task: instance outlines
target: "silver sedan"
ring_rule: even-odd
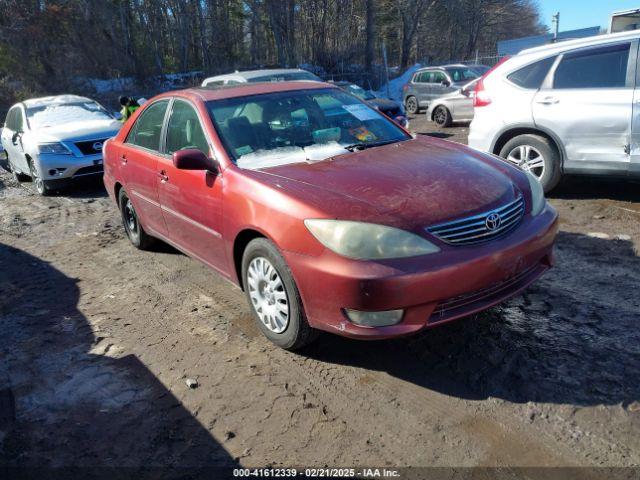
[[[449,127],[454,122],[469,122],[473,120],[474,113],[473,102],[474,89],[477,82],[477,79],[454,91],[441,96],[433,100],[430,104],[426,113],[428,119],[433,121],[440,127]]]

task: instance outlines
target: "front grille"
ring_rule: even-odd
[[[454,221],[441,224],[427,228],[427,231],[447,243],[457,245],[478,243],[488,241],[508,232],[514,229],[519,223],[522,218],[524,211],[524,201],[522,196],[517,199],[502,207],[480,214]]]
[[[102,153],[102,146],[107,139],[101,139],[79,142],[75,143],[76,147],[85,155],[92,155]],[[96,148],[99,144],[100,148]]]
[[[431,324],[460,317],[491,305],[510,297],[515,293],[528,285],[546,270],[549,267],[541,263],[528,268],[512,277],[485,288],[451,298],[439,303],[432,313],[428,323]]]
[[[81,168],[76,171],[73,176],[75,177],[80,176],[88,175],[97,174],[103,173],[103,168],[102,164],[98,164],[100,165],[95,165]]]

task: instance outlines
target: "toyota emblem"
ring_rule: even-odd
[[[501,218],[499,214],[497,213],[492,213],[486,217],[485,221],[485,225],[487,229],[491,231],[495,230],[499,228],[501,224]]]
[[[93,143],[92,147],[94,150],[95,151],[102,151],[103,145],[103,143],[101,142],[96,142],[94,143]]]

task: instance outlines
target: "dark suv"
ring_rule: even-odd
[[[424,68],[415,72],[411,79],[403,88],[403,101],[406,111],[411,114],[416,114],[421,110],[427,108],[432,100],[445,94],[455,91],[481,75],[478,70],[468,66],[462,65],[445,65],[447,66],[430,67]]]

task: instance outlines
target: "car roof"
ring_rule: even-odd
[[[238,71],[226,74],[219,75],[207,78],[206,81],[210,81],[230,79],[240,77],[248,80],[268,75],[275,75],[291,73],[310,73],[305,70],[299,69],[258,69],[260,70]]]
[[[640,31],[636,30],[635,31],[623,32],[588,37],[572,40],[568,40],[527,49],[521,51],[515,56],[539,53],[556,53],[584,46],[589,46],[607,43],[618,40],[632,40],[640,37]]]
[[[223,99],[280,92],[289,91],[329,88],[337,89],[338,87],[324,82],[310,81],[288,81],[286,82],[259,82],[220,86],[216,86],[196,87],[188,89],[164,93],[158,97],[177,96],[181,96],[204,102]]]
[[[25,100],[21,102],[25,107],[29,108],[45,106],[52,105],[59,105],[71,103],[84,102],[94,102],[94,100],[83,96],[71,95],[66,94],[64,95],[50,96],[31,99]]]

